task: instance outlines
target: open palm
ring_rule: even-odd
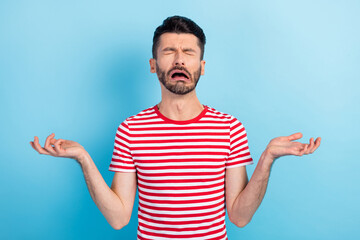
[[[319,136],[314,142],[314,138],[311,138],[308,144],[297,142],[293,142],[303,137],[301,133],[296,133],[289,136],[279,137],[272,139],[268,145],[266,150],[267,150],[273,158],[274,159],[287,155],[292,155],[301,156],[305,154],[310,154],[314,152],[320,145],[321,139]]]
[[[54,133],[50,135],[47,138],[43,147],[39,144],[39,140],[37,136],[34,137],[34,141],[29,143],[31,144],[31,145],[38,153],[52,156],[59,157],[73,158],[78,160],[81,155],[85,151],[83,147],[78,143],[73,141],[61,139],[54,139],[55,135]]]

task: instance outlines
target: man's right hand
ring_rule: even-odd
[[[47,137],[44,146],[45,147],[41,147],[39,140],[37,136],[34,137],[34,141],[29,144],[40,154],[51,155],[51,156],[60,157],[71,158],[75,159],[79,162],[82,157],[86,152],[84,148],[78,143],[73,141],[61,139],[55,139],[55,134],[53,133]]]
[[[72,158],[77,160],[81,165],[85,180],[91,196],[94,201],[107,220],[114,229],[120,229],[127,224],[130,220],[136,193],[137,185],[136,176],[136,172],[116,172],[113,181],[111,188],[110,189],[102,177],[91,157],[79,143],[73,141],[60,139],[55,139],[55,134],[52,134],[47,137],[43,148],[39,143],[39,139],[35,136],[33,142],[30,142],[31,146],[39,153],[59,157]]]

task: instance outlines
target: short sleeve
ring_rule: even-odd
[[[117,130],[115,140],[113,153],[112,158],[109,169],[110,171],[119,172],[136,172],[136,170],[132,156],[130,148],[130,133],[128,125],[126,121],[124,121],[124,122],[120,124]]]
[[[253,160],[250,154],[248,143],[247,135],[244,127],[236,118],[232,118],[230,122],[230,148],[229,155],[226,161],[226,168],[231,168],[238,167],[246,165],[253,164]]]

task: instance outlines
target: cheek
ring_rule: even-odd
[[[188,66],[189,70],[194,71],[198,71],[201,67],[201,63],[197,60],[193,60],[188,62],[189,63]]]
[[[170,59],[167,57],[162,57],[162,59],[158,61],[157,62],[159,68],[163,70],[169,69],[171,66],[171,59]]]

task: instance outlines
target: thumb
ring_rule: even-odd
[[[295,133],[287,137],[289,141],[292,141],[297,140],[301,138],[303,137],[301,136],[303,136],[301,132],[297,132],[299,133]]]

